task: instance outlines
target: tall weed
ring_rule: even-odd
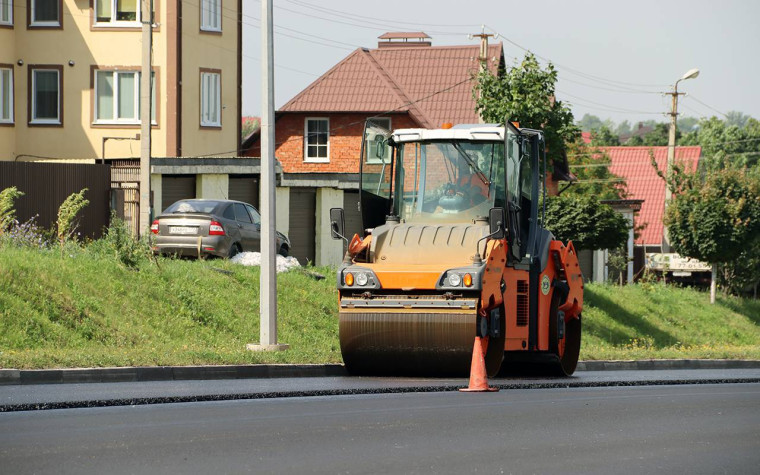
[[[112,212],[111,217],[110,224],[102,238],[92,242],[88,246],[88,250],[105,257],[113,258],[122,265],[128,268],[137,268],[140,263],[150,258],[151,254],[151,249],[149,241],[145,238],[137,240],[131,233],[126,223]]]
[[[16,221],[14,204],[15,200],[24,195],[24,193],[19,191],[15,186],[4,189],[0,192],[0,236]]]

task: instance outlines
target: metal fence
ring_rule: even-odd
[[[100,237],[109,223],[111,196],[111,165],[87,164],[71,164],[24,162],[10,162],[0,161],[0,190],[13,186],[25,194],[15,202],[16,217],[21,222],[25,222],[33,218],[38,226],[53,229],[56,225],[59,207],[70,195],[86,188],[85,198],[91,202],[80,213],[78,231],[81,237],[96,239]]]

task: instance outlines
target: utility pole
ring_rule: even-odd
[[[670,124],[669,135],[667,159],[667,165],[666,178],[671,179],[675,156],[677,121],[677,114],[678,96],[685,93],[678,93],[678,83],[683,80],[695,78],[699,75],[699,70],[695,68],[684,74],[680,79],[676,81],[673,87],[673,91],[664,93],[671,96],[671,110],[670,114],[671,118]],[[667,226],[664,226],[664,230],[662,252],[666,253],[671,252],[670,240]],[[669,183],[666,183],[665,198],[664,206],[666,211],[673,194],[670,189]]]
[[[139,207],[140,213],[138,235],[141,236],[148,232],[150,225],[150,168],[151,146],[151,85],[152,81],[151,66],[152,42],[152,17],[151,0],[141,0],[142,46],[142,59],[140,81],[140,101],[141,141],[139,197]]]
[[[260,247],[261,255],[260,280],[260,340],[258,345],[252,344],[247,345],[247,349],[253,351],[276,351],[288,349],[288,344],[277,344],[277,315],[276,232],[275,216],[276,212],[275,191],[275,161],[274,150],[275,140],[274,117],[274,73],[273,50],[273,0],[261,0],[262,12],[261,16],[262,46],[261,52],[262,63],[262,97],[261,136],[261,168],[260,191],[262,219]]]
[[[488,41],[489,37],[497,38],[499,36],[495,34],[485,34],[485,26],[481,24],[481,33],[477,34],[472,34],[468,35],[469,39],[480,38],[480,48],[479,55],[478,59],[480,63],[480,72],[482,73],[488,71],[487,59],[488,61]],[[479,123],[483,123],[482,116],[479,115],[478,119]],[[478,95],[480,95],[480,91],[478,91]]]

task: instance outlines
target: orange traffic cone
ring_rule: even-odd
[[[468,388],[460,388],[459,391],[466,392],[492,392],[499,391],[499,388],[488,386],[487,375],[484,357],[484,352],[483,343],[480,336],[476,336],[473,351],[470,375],[469,384]]]

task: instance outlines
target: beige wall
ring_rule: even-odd
[[[240,119],[237,108],[237,37],[238,33],[237,12],[237,0],[223,0],[222,9],[222,33],[200,32],[200,15],[199,2],[183,4],[182,85],[182,109],[183,113],[182,126],[182,155],[187,157],[203,155],[236,156],[239,141],[237,135],[237,124]],[[200,126],[200,69],[221,70],[221,128],[205,128]]]
[[[27,0],[14,0],[14,25],[12,29],[0,28],[0,64],[14,64],[15,122],[13,127],[0,126],[0,160],[27,159],[42,157],[69,159],[94,159],[102,157],[103,137],[134,138],[130,140],[107,140],[105,148],[105,158],[140,157],[140,140],[133,140],[140,131],[139,125],[93,125],[94,116],[92,83],[93,67],[139,69],[141,62],[141,28],[131,28],[125,31],[92,27],[91,0],[63,0],[63,29],[27,30]],[[236,17],[237,1],[223,1],[223,35],[199,34],[199,2],[183,2],[182,66],[182,153],[188,157],[237,149],[237,26]],[[157,4],[157,24],[153,36],[153,67],[157,75],[157,125],[152,128],[152,155],[158,157],[174,155],[173,144],[167,144],[167,125],[172,112],[168,100],[169,42],[168,13],[177,11],[173,6],[177,0],[159,0]],[[28,126],[28,98],[29,66],[33,64],[61,65],[63,81],[63,126]],[[199,71],[200,67],[222,69],[222,105],[222,129],[199,129]],[[24,66],[15,65],[19,59],[23,60]]]

